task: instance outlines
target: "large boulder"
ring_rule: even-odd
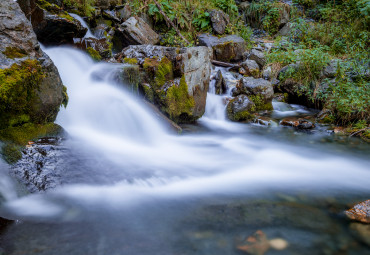
[[[61,104],[67,100],[65,87],[63,85],[57,69],[49,57],[41,50],[35,34],[32,29],[32,25],[27,19],[17,3],[12,0],[1,0],[0,5],[0,45],[0,129],[18,125],[29,122],[36,123],[54,122]]]
[[[209,82],[211,71],[211,65],[210,61],[211,53],[207,47],[178,48],[147,45],[128,46],[123,50],[118,59],[128,62],[136,62],[142,67],[146,75],[147,82],[142,85],[142,90],[147,99],[148,99],[158,106],[160,110],[177,123],[186,123],[193,122],[202,116],[205,110],[207,92],[209,87]]]
[[[138,17],[131,17],[123,23],[116,28],[114,37],[113,42],[115,44],[115,48],[119,49],[131,45],[142,45],[149,44],[156,45],[159,41],[159,35],[154,31],[151,28],[142,18]]]
[[[208,34],[202,34],[198,36],[199,46],[205,46],[213,48],[213,55],[215,60],[226,62],[235,62],[241,60],[246,49],[246,43],[244,39],[236,35],[231,35],[219,38]]]
[[[82,38],[86,34],[87,30],[86,28],[82,26],[80,22],[61,9],[60,7],[54,4],[51,4],[46,1],[42,0],[21,0],[20,4],[23,11],[30,20],[32,24],[33,29],[37,36],[37,38],[42,44],[48,45],[73,44],[73,38]],[[29,2],[29,5],[24,3]],[[28,6],[32,7],[29,10]]]
[[[232,90],[232,94],[233,96],[237,96],[241,94],[258,96],[265,103],[271,103],[272,99],[273,99],[274,91],[272,84],[268,81],[261,78],[257,79],[256,79],[252,77],[244,77],[238,85]]]
[[[222,11],[216,10],[212,10],[210,13],[210,15],[213,31],[217,34],[221,35],[225,33],[226,27],[230,21],[230,19],[228,15]]]

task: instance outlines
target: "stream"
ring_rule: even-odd
[[[195,125],[184,125],[182,134],[174,134],[160,121],[154,117],[154,112],[125,88],[114,81],[114,74],[123,66],[118,64],[95,63],[85,53],[71,48],[59,47],[45,50],[58,68],[64,84],[68,87],[69,101],[68,107],[60,111],[57,121],[69,134],[59,145],[62,157],[53,168],[58,174],[59,186],[43,193],[27,194],[0,172],[0,192],[3,198],[0,215],[18,221],[0,234],[0,254],[15,255],[51,254],[58,255],[71,254],[75,255],[156,254],[170,255],[201,254],[247,254],[238,248],[246,239],[260,229],[270,239],[277,238],[284,239],[289,245],[282,250],[271,248],[263,252],[257,249],[254,254],[369,254],[370,250],[357,228],[343,216],[342,212],[354,203],[370,198],[369,145],[356,138],[336,137],[319,127],[313,131],[299,131],[292,128],[236,123],[225,120],[223,96],[213,95],[212,86],[208,96],[205,116]],[[300,106],[275,104],[273,116],[278,117],[304,114],[311,111]],[[5,173],[7,166],[0,161],[0,167]]]

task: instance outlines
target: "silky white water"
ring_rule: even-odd
[[[368,162],[360,159],[327,154],[323,151],[303,148],[299,146],[290,145],[251,135],[246,124],[236,124],[228,121],[217,112],[223,107],[220,98],[208,97],[206,115],[200,122],[209,128],[207,132],[180,135],[172,134],[154,117],[154,113],[138,98],[126,91],[123,85],[117,84],[112,80],[113,74],[123,65],[113,64],[99,64],[92,61],[87,54],[68,48],[53,48],[46,51],[58,68],[64,84],[67,86],[70,100],[67,109],[61,109],[57,121],[68,133],[71,140],[78,142],[83,150],[121,168],[122,172],[130,173],[134,178],[129,181],[116,175],[103,167],[100,169],[115,182],[111,185],[98,185],[78,184],[63,186],[42,195],[31,195],[6,203],[7,209],[18,216],[44,216],[65,215],[65,219],[73,218],[67,209],[66,204],[74,204],[110,208],[119,208],[134,204],[139,204],[154,197],[159,199],[176,198],[217,194],[254,194],[270,190],[308,190],[324,194],[347,189],[370,193]],[[216,114],[211,112],[216,108]]]

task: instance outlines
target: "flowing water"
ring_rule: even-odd
[[[58,68],[64,84],[68,87],[70,100],[67,109],[62,109],[56,121],[69,133],[69,139],[63,142],[63,151],[70,151],[59,174],[65,185],[41,194],[31,194],[17,198],[11,195],[2,207],[1,215],[21,221],[7,229],[0,239],[0,244],[6,254],[237,254],[244,254],[236,248],[244,239],[260,229],[270,238],[284,238],[290,245],[283,251],[271,249],[265,254],[340,254],[368,254],[369,249],[357,234],[351,232],[349,224],[340,213],[350,204],[368,198],[370,193],[369,146],[356,139],[351,142],[342,139],[336,140],[324,132],[298,132],[288,128],[273,128],[229,122],[225,119],[223,96],[208,94],[206,114],[197,125],[185,125],[183,135],[171,134],[144,103],[113,81],[114,75],[123,65],[94,63],[85,53],[69,48],[54,48],[46,50]],[[275,114],[307,111],[297,106],[287,106],[275,104]]]

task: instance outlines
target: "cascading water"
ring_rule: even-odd
[[[86,54],[70,48],[55,48],[46,50],[58,68],[64,84],[68,87],[70,100],[67,109],[62,109],[56,122],[66,129],[75,145],[86,153],[115,166],[120,172],[131,176],[127,178],[102,165],[94,173],[99,182],[99,174],[111,179],[111,183],[82,184],[76,181],[43,194],[30,195],[7,202],[2,210],[6,215],[27,220],[53,220],[65,225],[51,228],[46,224],[40,226],[40,241],[58,247],[58,251],[52,254],[66,254],[71,251],[50,237],[51,229],[71,242],[77,237],[81,244],[71,244],[76,255],[79,246],[89,249],[80,254],[199,254],[190,247],[172,250],[178,243],[174,241],[179,220],[192,214],[190,208],[207,197],[210,201],[230,196],[245,197],[274,192],[294,194],[307,192],[316,196],[335,194],[344,190],[365,194],[370,192],[368,164],[367,160],[346,155],[339,156],[299,146],[278,142],[260,135],[253,135],[246,125],[232,123],[225,120],[224,113],[225,107],[220,96],[208,96],[205,117],[199,122],[208,127],[216,127],[191,134],[171,135],[158,120],[152,117],[154,113],[135,97],[113,81],[112,76],[123,65],[94,63]],[[70,165],[62,174],[81,171],[78,166],[90,163],[77,158],[78,165]],[[32,223],[23,225],[22,231],[28,233],[34,227]],[[33,245],[32,240],[35,236],[23,244],[25,249]],[[216,122],[223,127],[221,132],[217,127]],[[137,240],[144,240],[142,245],[136,244]],[[90,172],[80,172],[86,176]],[[188,237],[184,231],[183,238]],[[221,249],[220,254],[226,253]]]
[[[83,27],[87,29],[87,33],[86,34],[84,37],[85,38],[96,38],[93,33],[92,33],[90,28],[82,17],[78,15],[73,13],[69,13],[70,17],[71,16],[80,22]]]

